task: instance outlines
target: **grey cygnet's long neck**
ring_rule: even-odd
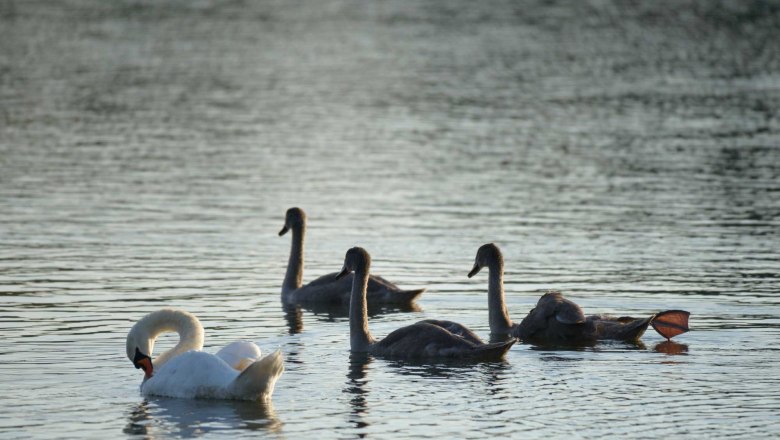
[[[503,281],[503,272],[504,268],[502,259],[497,258],[491,260],[488,265],[489,273],[488,298],[489,316],[489,321],[491,333],[505,333],[509,332],[513,325],[506,308]]]
[[[349,315],[350,321],[350,342],[352,351],[365,352],[374,341],[368,329],[367,303],[366,294],[369,277],[368,269],[364,267],[359,267],[355,272],[353,280],[350,303],[350,311]]]
[[[303,250],[306,225],[305,224],[297,225],[292,227],[292,241],[291,248],[286,275],[282,287],[282,294],[285,295],[301,287],[302,283],[304,251]]]

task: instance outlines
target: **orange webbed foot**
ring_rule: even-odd
[[[651,323],[652,327],[660,334],[668,340],[675,336],[689,331],[688,321],[690,314],[689,312],[680,310],[672,310],[659,313],[654,317]]]

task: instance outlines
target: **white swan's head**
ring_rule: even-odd
[[[279,237],[283,235],[290,229],[299,229],[305,226],[306,222],[306,216],[305,212],[301,209],[297,207],[294,207],[287,210],[285,219],[285,223],[283,227],[279,233]]]
[[[137,322],[132,328],[128,334],[126,341],[126,352],[128,359],[130,359],[136,369],[142,369],[145,375],[145,379],[150,378],[153,374],[153,366],[151,356],[155,340],[150,337],[150,333],[147,327],[148,321],[144,321],[151,315],[147,315],[145,318]]]
[[[336,277],[336,279],[340,279],[352,272],[362,269],[363,272],[368,273],[371,262],[371,258],[368,252],[364,249],[360,247],[353,247],[346,252],[344,264],[340,273]]]
[[[477,252],[474,265],[470,272],[468,274],[468,278],[470,278],[477,274],[483,267],[488,266],[492,263],[497,262],[503,267],[503,257],[499,248],[493,243],[488,243],[480,247]]]
[[[203,327],[195,316],[185,311],[173,309],[162,309],[145,316],[132,327],[127,336],[126,343],[126,355],[136,368],[144,371],[146,380],[153,375],[154,367],[158,367],[177,354],[190,350],[201,350],[203,343]],[[179,334],[180,340],[174,348],[163,353],[153,361],[151,357],[156,339],[161,333],[174,332]]]

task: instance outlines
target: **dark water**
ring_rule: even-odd
[[[193,436],[316,438],[653,437],[774,437],[780,434],[780,255],[780,3],[759,1],[555,2],[180,1],[0,1],[0,438],[89,438]],[[502,364],[430,365],[350,357],[346,319],[323,311],[283,312],[278,298],[290,240],[276,235],[290,206],[302,206],[310,217],[304,280],[340,269],[345,249],[358,244],[372,252],[374,271],[409,287],[428,286],[416,312],[373,315],[369,323],[376,337],[425,317],[458,320],[487,338],[486,277],[465,278],[479,245],[494,240],[505,252],[508,309],[516,320],[525,314],[545,289],[561,289],[590,312],[643,315],[671,307],[691,310],[693,330],[670,345],[648,332],[641,347],[609,343],[581,351],[541,350],[517,344]],[[207,351],[239,338],[255,340],[266,352],[281,348],[287,367],[269,408],[247,403],[142,398],[137,390],[142,377],[124,356],[124,337],[135,319],[164,306],[183,307],[199,316],[207,329]]]

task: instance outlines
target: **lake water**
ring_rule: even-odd
[[[780,435],[780,38],[780,3],[759,1],[567,2],[545,1],[150,1],[0,1],[0,438],[244,437],[301,438],[428,438],[775,437]],[[454,319],[488,338],[486,274],[467,279],[478,246],[495,241],[505,253],[508,310],[521,319],[546,289],[560,289],[589,312],[640,316],[675,308],[690,310],[692,330],[669,345],[650,329],[640,345],[604,344],[579,351],[545,350],[518,343],[502,362],[472,365],[418,364],[350,356],[346,317],[326,311],[282,310],[279,293],[291,241],[276,235],[290,206],[301,206],[309,215],[304,281],[340,269],[346,249],[359,244],[373,254],[373,271],[407,287],[428,287],[414,311],[389,310],[369,318],[375,337],[424,318]],[[199,315],[205,326],[207,352],[239,338],[256,341],[265,352],[282,349],[286,367],[269,406],[247,403],[145,398],[138,393],[142,376],[125,357],[124,342],[129,327],[144,314],[167,305]]]

